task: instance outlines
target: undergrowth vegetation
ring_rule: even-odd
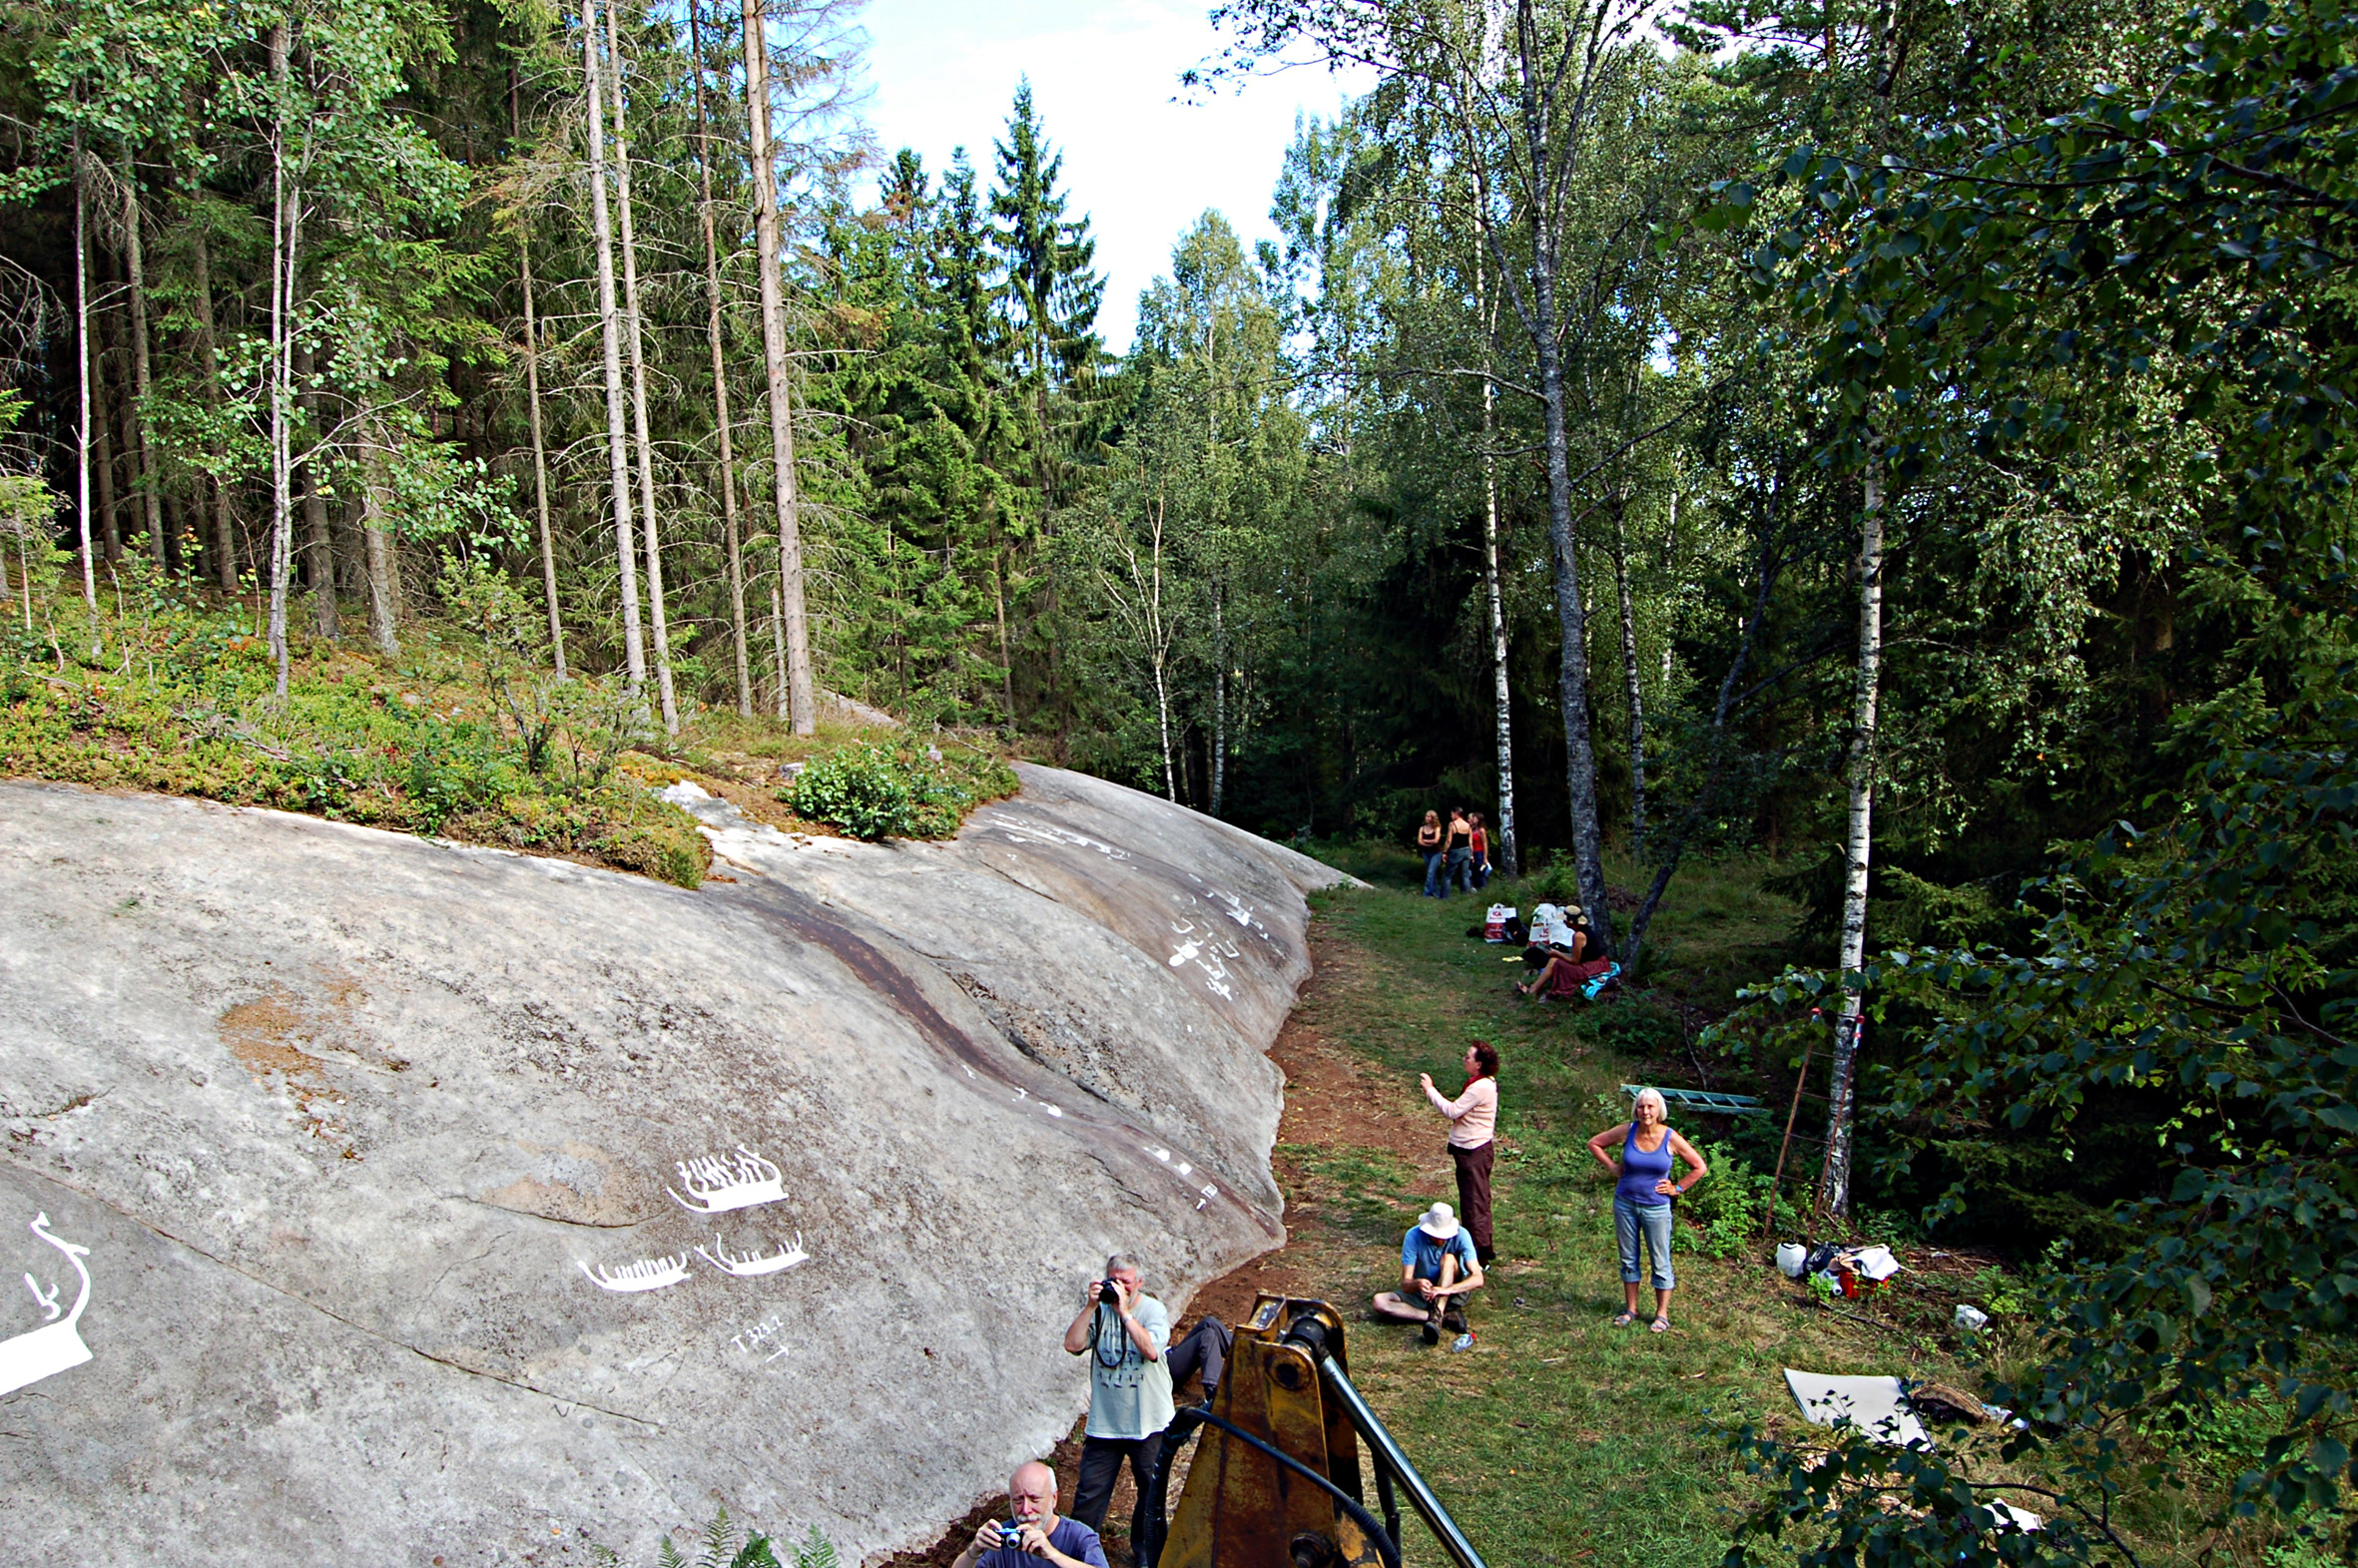
[[[255,612],[131,556],[115,568],[94,618],[75,594],[53,590],[12,620],[0,648],[0,774],[281,808],[367,825],[574,859],[698,887],[711,854],[692,817],[654,795],[649,785],[695,776],[749,803],[786,800],[783,825],[864,836],[949,836],[975,803],[1014,792],[1018,781],[998,757],[971,744],[831,724],[815,737],[795,737],[779,722],[694,714],[675,741],[653,722],[646,701],[614,676],[555,676],[530,607],[506,578],[480,564],[449,562],[438,586],[442,616],[405,623],[400,655],[381,657],[360,641],[295,637],[284,696]],[[786,759],[806,764],[786,790],[774,787]]]

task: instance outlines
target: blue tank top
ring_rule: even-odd
[[[1655,1191],[1656,1183],[1671,1176],[1674,1162],[1671,1135],[1665,1126],[1660,1147],[1649,1154],[1635,1143],[1636,1124],[1632,1122],[1626,1135],[1622,1155],[1622,1174],[1616,1186],[1615,1197],[1640,1207],[1660,1207],[1670,1203],[1669,1197]]]

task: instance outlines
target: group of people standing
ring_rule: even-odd
[[[1428,810],[1418,832],[1418,849],[1425,856],[1427,871],[1423,896],[1446,898],[1452,886],[1469,893],[1485,887],[1490,871],[1487,832],[1481,812],[1453,807],[1446,825],[1438,810]]]
[[[1469,1349],[1475,1339],[1465,1308],[1494,1258],[1490,1184],[1498,1110],[1498,1052],[1486,1042],[1474,1041],[1465,1054],[1466,1087],[1455,1099],[1443,1094],[1429,1073],[1419,1078],[1427,1100],[1451,1122],[1448,1145],[1457,1176],[1459,1210],[1437,1202],[1404,1237],[1401,1290],[1380,1292],[1372,1303],[1379,1316],[1423,1324],[1426,1343],[1438,1343],[1444,1329],[1454,1333],[1453,1349]],[[1675,1276],[1670,1262],[1673,1203],[1709,1173],[1700,1151],[1667,1125],[1664,1096],[1648,1087],[1636,1095],[1630,1119],[1595,1134],[1588,1150],[1615,1182],[1613,1205],[1615,1243],[1625,1300],[1613,1324],[1626,1327],[1640,1317],[1640,1287],[1650,1278],[1654,1296],[1650,1330],[1666,1333]],[[1681,1160],[1689,1167],[1682,1180],[1676,1167]]]

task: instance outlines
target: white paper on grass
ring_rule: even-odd
[[[1815,1425],[1833,1426],[1846,1417],[1870,1439],[1894,1447],[1931,1446],[1930,1436],[1905,1401],[1900,1379],[1895,1376],[1829,1375],[1786,1368],[1784,1376],[1805,1417]]]
[[[2004,1523],[2010,1523],[2016,1528],[2027,1533],[2042,1530],[2043,1522],[2041,1516],[1998,1499],[1994,1499],[1988,1504]]]

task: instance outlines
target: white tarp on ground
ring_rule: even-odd
[[[1900,1379],[1894,1376],[1820,1374],[1787,1368],[1784,1376],[1805,1417],[1813,1423],[1831,1427],[1847,1417],[1856,1427],[1875,1440],[1893,1446],[1930,1446],[1930,1437],[1913,1411],[1908,1408]]]

